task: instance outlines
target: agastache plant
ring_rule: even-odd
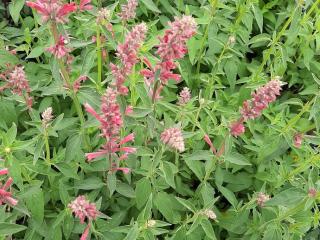
[[[156,53],[160,56],[160,60],[154,68],[149,60],[145,58],[145,63],[148,67],[148,69],[143,69],[141,72],[145,79],[145,83],[149,90],[149,94],[152,98],[153,101],[160,98],[160,94],[163,88],[167,83],[170,78],[178,82],[180,79],[180,75],[173,72],[176,69],[177,65],[175,61],[184,57],[187,52],[186,42],[195,34],[197,29],[197,25],[194,19],[190,16],[182,16],[181,18],[175,17],[175,21],[168,23],[169,27],[165,32],[164,36],[159,39],[160,43],[157,47]]]
[[[131,19],[134,19],[136,15],[136,9],[138,5],[138,1],[136,0],[128,0],[126,4],[121,5],[121,9],[120,18],[125,22]]]
[[[114,85],[115,85],[117,89],[120,94],[125,95],[128,93],[128,88],[124,84],[125,80],[127,79],[133,68],[136,63],[138,62],[137,53],[145,38],[145,35],[147,31],[147,27],[145,23],[140,24],[135,26],[127,35],[123,44],[119,44],[117,48],[117,52],[116,54],[119,59],[121,63],[120,66],[116,65],[112,63],[110,65],[115,81]]]
[[[119,168],[116,163],[112,160],[115,156],[119,160],[123,160],[127,158],[128,154],[133,153],[137,150],[132,147],[124,147],[123,145],[134,140],[134,134],[130,134],[122,139],[120,137],[120,130],[123,126],[123,121],[120,110],[120,107],[117,101],[118,92],[112,88],[108,87],[105,93],[102,98],[101,110],[101,114],[99,114],[88,104],[85,105],[87,112],[94,116],[100,123],[100,127],[102,135],[105,139],[105,143],[99,151],[85,154],[89,162],[94,159],[102,156],[106,156],[109,160],[109,165],[110,171],[115,171],[119,170],[125,173],[129,172],[129,168]]]
[[[241,115],[240,119],[232,123],[230,127],[230,134],[236,137],[239,136],[245,132],[244,122],[250,119],[254,119],[261,116],[263,110],[267,108],[270,103],[274,102],[279,95],[282,88],[280,87],[284,84],[280,81],[280,77],[276,77],[270,81],[265,85],[259,88],[254,92],[252,94],[252,99],[244,101],[241,109],[240,110]]]

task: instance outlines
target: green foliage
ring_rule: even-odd
[[[70,36],[68,44],[72,49],[73,61],[62,69],[61,62],[49,54],[47,49],[54,42],[49,25],[42,22],[38,13],[24,5],[25,0],[15,0],[6,5],[7,1],[0,2],[0,73],[15,65],[24,66],[34,100],[32,109],[27,109],[24,98],[8,90],[0,91],[0,169],[8,168],[10,177],[14,179],[12,194],[19,202],[16,206],[0,205],[0,239],[78,239],[85,227],[71,213],[67,205],[79,195],[85,195],[100,211],[99,218],[90,224],[91,239],[134,240],[248,239],[252,240],[313,239],[318,238],[320,189],[319,173],[320,161],[319,145],[320,141],[320,0],[273,1],[255,0],[140,0],[136,18],[125,23],[118,16],[125,1],[93,1],[94,9],[71,14],[67,23],[59,25],[58,31]],[[111,171],[111,164],[103,157],[90,163],[86,160],[85,153],[97,151],[103,143],[97,121],[84,111],[83,104],[88,103],[95,109],[99,109],[101,96],[113,80],[109,63],[119,63],[115,53],[118,43],[123,42],[125,34],[137,23],[144,21],[148,27],[147,39],[139,51],[139,62],[124,84],[130,89],[128,96],[118,97],[122,114],[128,105],[133,105],[133,113],[124,117],[124,127],[121,131],[122,137],[134,132],[137,151],[118,164],[131,169],[129,174]],[[157,61],[155,49],[170,20],[183,14],[192,15],[198,24],[197,34],[187,42],[188,54],[177,63],[177,73],[181,74],[181,83],[170,81],[161,93],[163,97],[155,103],[151,100],[140,72],[144,67],[143,58],[147,57],[153,64]],[[263,112],[261,117],[246,122],[246,133],[236,138],[229,134],[230,123],[239,119],[239,108],[244,101],[251,98],[250,93],[276,76],[281,76],[285,84],[280,97]],[[166,146],[159,140],[163,129],[179,125],[182,129],[186,150],[180,154]],[[101,6],[109,8],[113,34],[107,28],[96,24],[97,11]],[[72,84],[81,74],[89,77],[76,94],[65,87],[66,75]],[[193,96],[188,103],[181,106],[177,104],[179,91],[188,86]],[[41,113],[52,106],[54,118],[46,129],[43,124]],[[216,154],[203,139],[206,133],[212,139]],[[259,205],[259,192],[270,196],[270,200]],[[295,145],[295,137],[299,132],[303,137],[301,148]],[[99,34],[103,37],[101,42],[90,40]],[[217,217],[210,217],[207,211],[212,211]],[[0,75],[0,88],[5,84]]]

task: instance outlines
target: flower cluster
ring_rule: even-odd
[[[76,79],[73,84],[73,88],[74,92],[78,92],[81,86],[81,84],[87,80],[87,76],[83,75],[82,75]]]
[[[131,19],[135,18],[136,14],[136,9],[138,5],[138,1],[136,0],[128,0],[127,3],[127,4],[121,6],[121,11],[120,16],[123,21],[127,21]]]
[[[180,129],[178,128],[169,128],[162,132],[161,137],[161,141],[165,144],[174,149],[178,150],[179,152],[183,152],[185,149],[184,140]]]
[[[96,206],[94,203],[90,203],[83,195],[79,195],[75,200],[71,202],[68,206],[72,211],[77,218],[79,218],[81,224],[82,223],[83,224],[87,218],[89,221],[94,220],[95,220],[99,214],[99,212],[96,208]]]
[[[191,97],[191,93],[189,88],[188,87],[184,87],[180,93],[179,94],[178,101],[178,105],[184,105],[188,103],[190,101]]]
[[[270,201],[270,196],[261,192],[259,192],[256,200],[258,206],[263,207],[264,207],[266,201],[267,202],[269,199]]]
[[[196,32],[197,26],[195,20],[190,16],[183,16],[180,18],[176,17],[174,21],[168,23],[170,28],[166,30],[164,36],[160,40],[160,44],[156,47],[158,48],[156,53],[160,56],[160,60],[154,68],[151,64],[146,58],[145,62],[149,69],[143,69],[140,73],[144,76],[146,85],[149,89],[149,93],[152,98],[156,99],[160,98],[160,93],[163,88],[167,83],[169,79],[180,80],[180,75],[172,72],[177,67],[175,61],[182,58],[187,52],[186,41],[193,36]],[[156,79],[155,79],[158,74],[161,84],[157,88],[153,90]]]
[[[112,73],[116,80],[114,84],[120,94],[126,95],[128,91],[127,87],[123,85],[125,81],[128,76],[132,71],[133,66],[138,62],[137,57],[137,53],[139,48],[145,39],[145,35],[147,31],[147,27],[145,23],[140,24],[135,26],[127,35],[123,44],[119,44],[117,48],[117,52],[116,54],[119,59],[121,63],[121,67],[111,63],[110,65]]]
[[[269,104],[275,101],[280,94],[282,82],[280,81],[280,77],[276,77],[270,81],[265,85],[261,87],[252,93],[252,99],[244,101],[242,108],[240,109],[241,117],[238,121],[232,123],[230,127],[230,131],[233,136],[239,136],[245,132],[244,122],[250,119],[254,119],[261,116],[263,110],[267,108]]]
[[[71,3],[63,4],[58,0],[38,0],[34,2],[28,1],[27,0],[26,5],[36,10],[41,15],[44,22],[51,21],[62,23],[68,22],[67,21],[67,16],[71,13],[76,11],[77,7],[75,3]],[[82,8],[86,6],[84,5],[83,4]]]
[[[106,91],[102,98],[101,111],[101,116],[88,104],[85,105],[86,111],[94,116],[100,123],[100,127],[103,135],[107,142],[103,145],[102,149],[97,152],[87,153],[86,156],[89,161],[101,156],[119,153],[123,153],[119,158],[119,160],[123,160],[127,158],[128,154],[134,153],[136,149],[131,147],[124,147],[123,145],[134,140],[134,134],[130,134],[122,139],[120,137],[120,130],[123,125],[123,121],[120,110],[120,106],[117,102],[117,98],[118,92],[115,90],[109,87]],[[112,171],[120,170],[125,173],[129,172],[127,168],[119,168],[114,164],[112,164],[111,169]]]
[[[202,211],[202,214],[206,216],[207,217],[212,220],[216,220],[217,217],[215,213],[213,213],[215,212],[209,209],[206,209]]]
[[[14,206],[17,205],[18,201],[12,197],[12,193],[9,191],[8,190],[12,184],[13,180],[10,176],[2,186],[2,183],[0,183],[0,205],[5,204],[3,203],[9,204]],[[1,169],[0,171],[0,175],[7,175],[8,173],[8,169]]]
[[[42,119],[42,123],[45,129],[46,128],[49,126],[50,122],[53,118],[53,116],[52,111],[53,111],[52,107],[48,107],[44,112],[43,111],[41,115]]]
[[[300,148],[302,144],[303,140],[303,135],[302,133],[298,133],[294,135],[294,145],[296,148]]]
[[[2,91],[5,89],[11,89],[12,93],[16,94],[25,98],[26,104],[30,109],[32,105],[32,99],[30,96],[31,89],[28,81],[25,74],[24,67],[15,66],[13,70],[9,70],[4,72],[0,74],[0,79],[6,80],[6,84],[4,86],[0,87],[0,91]]]
[[[58,42],[54,45],[48,48],[47,47],[47,51],[54,55],[57,59],[60,59],[66,56],[70,51],[66,46],[67,41],[64,36],[60,35],[59,38]]]

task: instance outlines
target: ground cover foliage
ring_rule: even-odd
[[[0,4],[0,158],[0,239],[108,239],[112,240],[157,239],[187,240],[196,239],[274,239],[317,239],[320,234],[318,229],[320,214],[318,205],[320,198],[319,166],[320,88],[320,0],[281,1],[277,0],[139,0],[119,1],[87,0],[68,2],[53,0],[3,0]]]

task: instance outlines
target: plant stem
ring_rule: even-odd
[[[70,79],[69,75],[62,59],[57,59],[58,62],[61,74],[70,92],[70,95],[72,99],[76,109],[78,116],[80,120],[81,128],[81,134],[83,134],[83,138],[86,149],[89,151],[91,150],[88,137],[86,133],[86,131],[84,127],[85,119],[83,111],[80,103],[76,93],[74,90],[72,85]],[[51,27],[52,34],[54,38],[55,44],[57,44],[59,40],[58,30],[57,27],[56,23],[52,22]]]
[[[100,26],[101,25],[97,24],[96,31],[96,38],[97,50],[96,48],[97,54],[97,85],[98,91],[100,91],[102,87],[102,60],[101,43],[101,37]]]
[[[45,131],[44,136],[45,145],[46,151],[46,161],[49,166],[50,166],[51,162],[50,164],[50,149],[48,135],[47,129],[43,130]]]

